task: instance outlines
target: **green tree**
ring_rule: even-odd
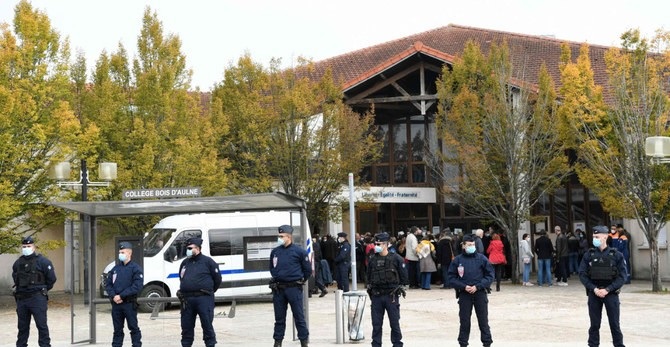
[[[555,122],[556,114],[556,97],[553,84],[544,66],[539,70],[537,92],[531,92],[531,86],[521,84],[522,79],[512,69],[506,44],[491,46],[488,56],[484,55],[476,43],[468,42],[465,48],[462,58],[453,64],[452,69],[445,67],[442,76],[438,81],[438,97],[440,101],[437,121],[438,133],[444,142],[445,152],[434,167],[438,175],[445,183],[445,193],[461,203],[467,214],[497,223],[507,234],[511,245],[513,280],[517,282],[518,232],[530,217],[531,209],[542,194],[551,193],[570,171]]]
[[[267,191],[273,188],[272,182],[277,182],[283,191],[304,198],[308,205],[308,218],[313,226],[323,223],[332,217],[329,208],[347,181],[349,172],[357,173],[378,157],[380,143],[374,136],[373,113],[360,115],[344,104],[341,89],[334,81],[329,71],[319,80],[310,78],[312,65],[302,60],[297,68],[283,69],[275,59],[267,69],[253,62],[247,54],[239,60],[237,65],[226,70],[224,81],[215,88],[213,95],[215,102],[220,102],[222,112],[230,121],[230,133],[221,139],[222,153],[230,155],[235,182],[231,185],[234,189],[249,192]]]
[[[16,5],[12,32],[7,24],[1,24],[0,51],[0,253],[17,250],[20,236],[26,233],[38,233],[46,226],[55,224],[62,215],[44,203],[58,198],[61,192],[49,179],[47,173],[50,166],[67,157],[76,143],[80,132],[79,124],[70,106],[70,86],[68,76],[69,46],[52,27],[48,18],[45,14],[35,9],[25,0]]]
[[[99,160],[116,162],[118,166],[118,179],[99,198],[120,199],[122,190],[131,189],[170,187],[202,187],[202,195],[209,196],[227,192],[227,160],[218,156],[216,140],[226,131],[226,126],[213,126],[215,121],[220,125],[220,120],[204,110],[200,92],[189,92],[191,71],[187,69],[185,56],[181,52],[181,42],[177,36],[164,34],[162,25],[156,13],[147,8],[144,13],[142,29],[138,38],[138,57],[131,62],[124,47],[120,44],[117,52],[107,55],[104,51],[96,63],[92,78],[92,85],[86,98],[82,124],[95,124],[99,129],[99,141],[90,143],[95,150],[91,155]],[[152,224],[153,219],[145,218],[136,223],[125,219],[117,223],[119,233],[141,233]]]
[[[647,136],[668,135],[668,98],[663,86],[670,63],[667,54],[654,54],[651,47],[667,47],[667,34],[660,33],[651,41],[641,38],[638,30],[630,30],[622,35],[622,48],[609,50],[605,57],[611,90],[610,107],[604,106],[602,91],[593,84],[593,73],[588,62],[588,50],[583,46],[576,63],[568,63],[562,72],[566,100],[563,112],[571,126],[578,157],[576,169],[581,181],[598,195],[606,210],[615,215],[636,219],[650,246],[650,274],[653,292],[662,290],[659,268],[658,233],[667,221],[670,210],[670,171],[665,165],[654,165],[645,155],[644,146]],[[588,104],[595,107],[583,107]]]

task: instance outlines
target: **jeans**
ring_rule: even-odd
[[[420,285],[422,289],[430,289],[431,287],[431,281],[432,273],[430,272],[421,272],[420,275]]]
[[[568,254],[569,262],[569,271],[568,275],[575,273],[578,273],[579,262],[578,264],[579,253],[575,252],[574,253],[570,253]]]
[[[529,282],[530,278],[531,263],[530,262],[528,263],[524,263],[523,266],[523,283],[525,283]]]
[[[553,284],[552,283],[551,264],[551,258],[547,259],[538,259],[538,285],[542,285],[545,283],[549,285]]]

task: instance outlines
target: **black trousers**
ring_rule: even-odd
[[[23,298],[17,300],[17,306],[18,330],[16,346],[19,347],[23,347],[28,346],[27,342],[29,337],[30,329],[31,315],[34,320],[38,331],[38,343],[40,347],[51,347],[50,341],[49,330],[47,324],[47,310],[48,306],[47,301],[47,296],[37,293],[30,297]]]
[[[133,302],[125,302],[120,304],[112,303],[112,317],[114,330],[112,344],[113,347],[120,347],[123,345],[124,335],[124,321],[127,321],[133,347],[138,347],[142,346],[140,329],[138,325],[137,312]]]
[[[471,327],[471,318],[473,306],[477,317],[478,324],[481,334],[481,341],[484,346],[489,346],[492,342],[492,337],[488,321],[488,298],[485,290],[477,290],[474,294],[470,294],[464,291],[461,292],[458,300],[459,308],[459,312],[460,328],[458,338],[459,345],[467,346],[468,344]]]
[[[603,298],[599,298],[592,292],[588,292],[588,306],[590,322],[588,344],[591,347],[595,347],[600,345],[600,338],[599,331],[602,319],[602,308],[605,306],[614,347],[625,347],[623,341],[623,335],[620,326],[620,306],[619,295],[616,293],[611,293]]]
[[[376,347],[382,347],[382,330],[385,311],[388,315],[391,332],[390,336],[393,347],[403,347],[401,329],[399,324],[400,314],[400,307],[398,295],[385,294],[383,295],[371,296],[371,317],[373,330],[372,331],[372,341],[371,346]]]

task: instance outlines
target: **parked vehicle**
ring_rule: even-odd
[[[308,225],[301,226],[300,212],[282,211],[264,211],[260,212],[248,212],[176,215],[164,218],[147,233],[143,240],[144,286],[140,297],[176,297],[176,293],[179,288],[179,265],[186,256],[186,241],[193,236],[203,238],[202,252],[210,256],[218,263],[223,281],[215,296],[230,298],[261,296],[271,294],[268,284],[271,277],[269,271],[269,258],[271,250],[276,246],[278,226],[288,224],[294,227],[294,243],[304,246],[311,255],[311,235]],[[151,312],[155,303],[142,303],[139,308],[143,312]],[[102,283],[114,264],[110,263],[105,269],[102,278]],[[100,284],[102,296],[106,296],[104,285]]]

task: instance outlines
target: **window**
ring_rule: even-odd
[[[171,259],[176,260],[186,257],[187,243],[188,239],[195,237],[201,237],[202,233],[200,230],[184,230],[177,236],[170,247],[166,253]]]

